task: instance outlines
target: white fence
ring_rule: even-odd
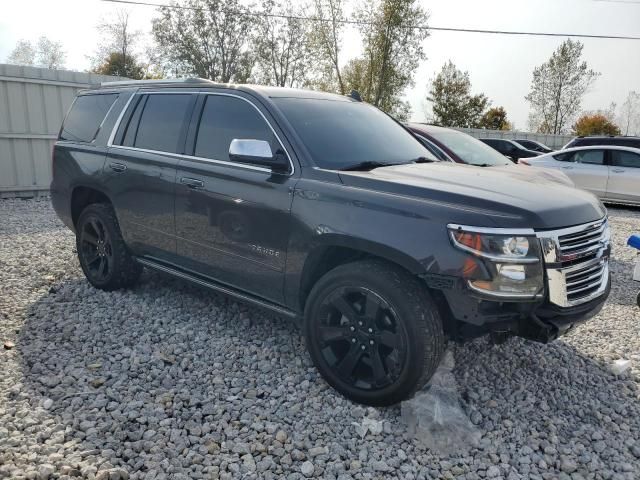
[[[507,131],[483,129],[464,128],[460,128],[460,130],[477,138],[493,138],[516,139],[527,139],[537,141],[546,145],[553,149],[560,149],[570,141],[575,136],[569,135],[562,135],[544,134],[516,131]]]
[[[78,90],[103,81],[117,80],[121,78],[77,72],[0,64],[0,198],[14,196],[31,196],[48,190],[51,179],[51,151],[65,114]]]

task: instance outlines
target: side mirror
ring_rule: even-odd
[[[229,158],[234,161],[262,166],[270,168],[274,171],[282,172],[287,170],[288,164],[284,155],[278,154],[274,155],[271,149],[269,142],[263,140],[249,139],[233,139],[230,144],[229,151]]]

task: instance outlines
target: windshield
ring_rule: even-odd
[[[467,164],[491,166],[506,165],[512,164],[512,162],[491,147],[471,136],[455,130],[438,130],[436,131],[429,131],[429,135],[431,136],[451,150]]]
[[[303,142],[317,166],[327,169],[349,169],[361,164],[369,164],[392,165],[409,163],[420,158],[436,161],[438,160],[415,138],[401,126],[381,111],[365,103],[343,101],[300,98],[273,98],[274,102],[288,120]]]

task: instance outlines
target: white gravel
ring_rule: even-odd
[[[634,303],[638,285],[630,281],[634,254],[624,243],[629,234],[640,229],[640,210],[610,208],[614,237],[613,292],[602,313],[569,336],[548,346],[515,340],[493,347],[482,339],[455,349],[455,378],[461,390],[461,404],[482,435],[479,447],[464,455],[440,456],[429,451],[408,435],[398,408],[366,409],[347,401],[328,387],[312,366],[298,331],[289,322],[159,274],[145,273],[139,286],[130,291],[107,293],[92,289],[84,279],[75,258],[73,234],[62,226],[46,200],[0,200],[0,342],[10,349],[0,348],[0,478],[96,478],[100,479],[153,478],[328,478],[563,479],[640,479],[640,311]],[[382,421],[382,432],[361,437],[356,428],[366,418]],[[619,377],[609,371],[613,360],[630,359],[633,366]]]

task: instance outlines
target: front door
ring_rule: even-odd
[[[178,255],[186,268],[220,282],[279,303],[283,302],[283,284],[288,240],[293,187],[296,181],[292,164],[289,173],[277,174],[264,167],[230,161],[229,148],[232,139],[251,139],[268,141],[273,152],[288,156],[283,145],[259,108],[246,97],[226,94],[202,94],[194,113],[195,122],[189,135],[191,142],[191,154],[182,158],[178,164],[175,205]]]
[[[585,150],[579,150],[565,155],[561,154],[557,158],[562,159],[561,169],[573,180],[577,187],[589,191],[602,198],[606,195],[609,170],[605,160],[605,149],[587,149]]]
[[[634,152],[625,150],[613,150],[610,151],[610,171],[607,192],[607,199],[640,204],[640,155]]]
[[[109,152],[105,167],[108,183],[124,239],[135,255],[149,256],[167,261],[173,260],[176,252],[176,244],[174,212],[175,181],[179,154],[183,152],[188,124],[196,94],[156,94],[135,95],[124,117]]]

